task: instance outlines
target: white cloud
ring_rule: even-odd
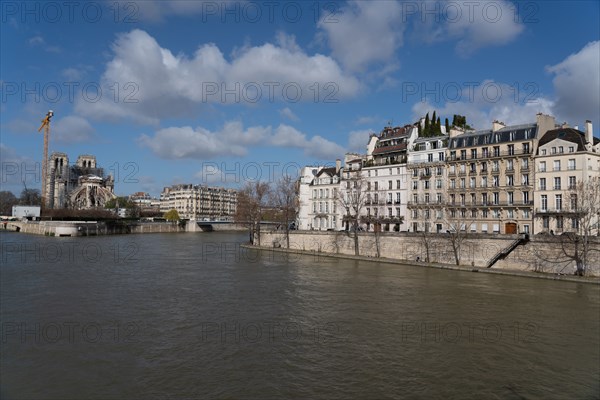
[[[93,137],[94,129],[91,125],[85,118],[78,116],[66,116],[66,117],[59,119],[53,123],[52,132],[51,130],[52,140],[59,142],[72,143],[90,141]]]
[[[555,91],[556,102],[553,109],[557,117],[563,120],[570,121],[572,125],[581,124],[587,119],[600,123],[600,40],[589,43],[578,52],[570,55],[558,64],[546,67],[548,71],[554,75],[553,83]]]
[[[512,41],[524,31],[524,25],[515,18],[516,7],[508,0],[484,0],[476,2],[458,2],[445,0],[443,1],[428,1],[419,3],[419,14],[412,16],[415,23],[415,36],[426,42],[438,42],[450,40],[456,41],[455,51],[462,57],[468,57],[480,48],[503,45]]]
[[[201,44],[192,56],[181,54],[174,55],[169,49],[162,48],[151,35],[141,30],[134,30],[128,33],[120,35],[112,47],[114,57],[107,65],[101,80],[106,93],[114,93],[108,88],[118,84],[121,89],[118,102],[111,96],[104,96],[96,102],[77,101],[76,108],[79,113],[90,118],[104,118],[117,119],[129,117],[141,123],[156,124],[163,118],[191,114],[197,115],[198,111],[213,104],[252,103],[263,101],[279,101],[284,102],[311,101],[315,93],[309,88],[317,82],[320,88],[332,81],[338,88],[337,99],[355,96],[360,86],[357,79],[343,72],[338,64],[331,58],[320,54],[308,55],[296,45],[294,37],[281,34],[277,37],[277,44],[266,43],[260,46],[248,47],[238,50],[231,60],[227,60],[215,43]],[[232,90],[237,95],[225,93]],[[129,102],[124,98],[129,94]]]
[[[373,130],[368,129],[366,130],[351,131],[348,136],[348,151],[353,152],[362,153],[366,153],[366,149],[369,139],[371,133],[373,133]]]
[[[222,0],[218,1],[210,0],[196,0],[192,1],[186,0],[172,0],[168,1],[160,0],[144,0],[144,1],[132,3],[128,1],[121,2],[121,8],[123,11],[123,17],[130,16],[135,22],[139,20],[155,22],[163,21],[165,17],[173,15],[186,17],[200,15],[206,15],[206,18],[212,18],[220,20],[223,13],[229,10],[233,10],[240,16],[241,10],[234,0]],[[233,19],[234,15],[229,17]]]
[[[275,129],[270,126],[255,126],[244,129],[240,122],[227,122],[221,130],[213,132],[202,127],[172,127],[158,130],[153,137],[142,135],[138,138],[138,142],[141,146],[149,148],[156,155],[165,159],[199,159],[203,160],[226,156],[242,157],[248,154],[249,148],[259,146],[263,147],[270,146],[284,148],[294,148],[303,150],[305,155],[325,159],[333,157],[338,157],[344,153],[344,148],[320,136],[314,136],[308,140],[307,135],[290,126],[282,124]]]
[[[515,88],[509,85],[487,80],[477,87],[464,89],[457,101],[447,101],[442,105],[436,106],[425,101],[414,104],[412,108],[413,116],[415,120],[429,112],[431,116],[434,109],[443,121],[446,116],[450,121],[453,114],[466,115],[467,123],[476,129],[489,129],[493,120],[499,120],[510,125],[535,122],[537,112],[551,114],[553,105],[552,101],[540,95],[534,98],[528,98],[529,92],[525,91],[518,92],[520,97],[515,102]]]
[[[48,45],[43,37],[39,35],[36,35],[28,40],[29,45],[32,46],[44,46],[44,50],[48,52],[56,53],[60,53],[62,49],[58,46]]]
[[[341,62],[349,71],[364,71],[370,64],[379,63],[383,64],[394,63],[396,49],[402,45],[405,26],[401,18],[402,11],[400,3],[393,1],[351,1],[334,13],[324,12],[317,25],[324,33],[335,58]]]
[[[361,125],[370,124],[376,122],[377,119],[375,117],[369,116],[360,116],[362,117],[358,117],[355,122],[357,125]]]
[[[28,188],[37,188],[41,187],[41,163],[29,157],[18,154],[15,149],[0,142],[0,160],[2,160],[2,177],[1,190],[8,190],[12,191],[18,195],[24,187],[23,183],[24,179]],[[40,153],[40,159],[42,158]]]
[[[299,121],[299,119],[288,106],[278,111],[280,115],[280,116],[291,120],[292,121]]]

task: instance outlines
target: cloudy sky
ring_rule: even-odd
[[[472,126],[486,129],[495,118],[509,124],[535,121],[536,112],[552,113],[561,122],[582,126],[585,119],[592,119],[597,137],[600,124],[600,8],[598,1],[420,1],[260,2],[238,1],[112,2],[5,2],[1,3],[0,106],[2,190],[21,191],[23,178],[29,187],[40,187],[39,173],[35,172],[42,155],[42,136],[36,131],[47,109],[55,110],[49,151],[64,151],[74,161],[79,154],[96,154],[99,164],[116,177],[116,193],[124,195],[143,190],[157,196],[163,186],[184,182],[238,186],[246,180],[271,179],[305,165],[332,163],[348,151],[364,151],[369,133],[378,131],[387,124],[405,125],[434,110],[443,117],[464,113]]]

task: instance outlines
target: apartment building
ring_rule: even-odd
[[[338,230],[342,228],[342,216],[338,198],[340,185],[341,164],[341,160],[336,160],[336,166],[323,168],[318,171],[310,185],[311,197],[311,204],[309,210],[309,229],[322,230]]]
[[[160,196],[160,212],[166,212],[172,209],[178,210],[180,218],[185,219],[196,219],[208,218],[212,220],[219,219],[224,219],[228,220],[233,219],[236,211],[237,199],[237,192],[232,189],[189,184],[179,184],[169,187],[165,187]]]
[[[558,234],[568,231],[577,231],[578,226],[576,185],[591,178],[600,176],[600,140],[593,137],[592,122],[586,121],[585,133],[573,128],[563,127],[546,132],[540,139],[535,159],[536,177],[536,191],[534,199],[535,215],[535,233],[554,233]]]
[[[376,229],[384,231],[406,231],[408,226],[406,218],[408,193],[408,182],[407,169],[408,151],[418,136],[418,124],[413,124],[400,127],[385,127],[379,135],[372,135],[369,142],[366,155],[361,174],[366,183],[366,189],[367,193],[363,220],[365,224],[365,229],[371,231]]]
[[[444,232],[447,228],[444,223],[444,212],[446,197],[447,176],[446,171],[446,153],[448,142],[448,135],[442,133],[438,136],[417,138],[409,149],[407,167],[409,177],[406,221],[409,232]]]
[[[534,196],[534,175],[533,160],[538,138],[555,127],[554,117],[538,114],[536,123],[509,126],[497,121],[493,122],[492,129],[465,133],[455,135],[451,132],[448,145],[447,168],[448,183],[446,207],[444,218],[460,225],[464,229],[472,232],[508,234],[521,233],[533,233]]]

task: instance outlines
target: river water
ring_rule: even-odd
[[[425,399],[596,399],[600,397],[600,291],[599,286],[433,269],[246,250],[238,246],[248,235],[225,233],[123,235],[86,238],[51,238],[4,232],[0,233],[2,262],[0,270],[2,332],[0,390],[3,399],[36,399],[269,398],[378,399],[392,398]]]

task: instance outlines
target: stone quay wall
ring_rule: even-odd
[[[528,240],[508,251],[522,235],[503,235],[469,234],[462,242],[460,250],[460,265],[478,268],[487,268],[489,264],[498,254],[502,254],[490,268],[498,270],[542,272],[546,273],[571,275],[575,270],[575,262],[567,257],[564,252],[573,253],[572,244],[559,236],[531,236]],[[435,234],[425,235],[417,233],[381,233],[378,238],[372,233],[359,233],[359,255],[377,258],[377,241],[379,241],[379,253],[381,257],[413,263],[418,259],[424,262],[429,247],[429,262],[434,263],[455,265],[455,257],[448,234]],[[353,234],[348,232],[292,231],[290,235],[290,249],[321,253],[355,255]],[[600,277],[600,237],[592,237],[591,242],[591,250],[588,262],[588,275]],[[280,231],[262,232],[261,247],[286,247],[285,233]]]

